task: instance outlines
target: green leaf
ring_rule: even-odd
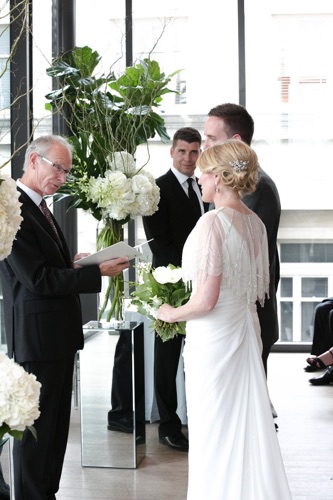
[[[37,441],[37,433],[36,429],[32,426],[27,426],[27,428],[32,434],[36,441]]]
[[[86,46],[82,48],[78,47],[72,52],[74,68],[80,68],[82,76],[89,76],[93,74],[93,72],[99,63],[101,58],[97,51],[93,51],[90,47]]]
[[[21,441],[23,437],[23,431],[11,430],[9,430],[8,433],[9,434],[14,438]]]

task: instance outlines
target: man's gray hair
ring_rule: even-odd
[[[54,144],[58,144],[62,145],[66,147],[71,157],[72,157],[74,147],[70,144],[66,138],[59,135],[45,135],[39,137],[31,142],[28,146],[25,154],[25,158],[23,168],[24,172],[29,164],[29,158],[31,153],[35,152],[42,156],[46,156]]]

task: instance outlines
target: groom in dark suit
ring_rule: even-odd
[[[147,239],[154,239],[149,243],[153,256],[153,268],[170,265],[181,266],[182,252],[185,241],[195,225],[199,217],[208,209],[208,205],[202,202],[200,190],[194,174],[197,159],[201,150],[201,137],[199,132],[195,129],[188,127],[178,130],[174,135],[170,154],[174,164],[167,173],[158,178],[156,182],[160,189],[160,199],[158,211],[151,216],[142,218]],[[159,432],[160,442],[175,450],[188,451],[188,441],[181,431],[181,422],[176,412],[177,403],[176,378],[183,337],[181,335],[165,342],[155,335],[154,376],[155,394],[160,417]],[[189,183],[193,185],[196,207],[191,202],[191,187]],[[188,181],[190,177],[194,182]]]
[[[27,429],[21,441],[15,440],[13,452],[15,500],[55,500],[59,485],[67,442],[70,417],[74,358],[76,351],[83,348],[82,318],[79,294],[101,291],[101,276],[114,276],[129,266],[127,259],[122,258],[86,267],[79,267],[74,261],[87,254],[77,254],[73,263],[61,229],[43,202],[43,196],[54,194],[66,180],[72,166],[72,146],[61,136],[41,136],[27,147],[22,178],[17,181],[20,194],[22,222],[10,255],[0,263],[0,273],[3,289],[5,324],[9,356],[14,358],[26,371],[33,373],[41,384],[40,407],[40,416],[34,424],[37,432],[37,441]]]
[[[276,185],[269,175],[259,166],[259,181],[255,192],[243,198],[244,203],[261,218],[266,228],[268,240],[270,271],[270,277],[269,300],[265,301],[264,308],[257,304],[257,308],[261,331],[261,336],[263,345],[262,358],[266,375],[267,373],[267,359],[272,346],[279,339],[279,332],[276,293],[280,277],[280,269],[277,245],[277,236],[281,212],[280,198]],[[242,140],[250,146],[254,132],[254,122],[251,116],[243,106],[231,103],[224,103],[213,108],[209,111],[205,126],[205,149],[215,144],[219,144],[231,138]]]

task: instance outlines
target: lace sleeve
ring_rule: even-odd
[[[222,274],[222,268],[223,264],[222,260],[223,238],[224,238],[222,225],[215,211],[210,211],[200,218],[195,228],[189,237],[184,247],[182,269],[183,267],[183,278],[185,282],[191,281],[194,283],[204,283],[208,275],[218,276]]]
[[[207,213],[200,218],[195,228],[190,235],[185,245],[183,255],[183,278],[185,282],[191,281],[194,288],[199,283],[204,283],[208,275],[213,276],[222,275],[222,281],[224,289],[234,296],[239,297],[246,294],[248,303],[255,303],[258,299],[262,305],[269,290],[269,271],[267,237],[265,226],[256,214],[244,215],[234,210],[221,207]]]

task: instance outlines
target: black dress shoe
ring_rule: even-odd
[[[182,436],[162,436],[159,438],[159,442],[175,450],[180,451],[188,452],[188,439],[184,436],[180,435]]]
[[[113,421],[109,420],[107,426],[108,430],[121,432],[128,433],[133,433],[133,423],[132,419],[123,418]]]
[[[309,382],[314,385],[328,385],[332,383],[333,383],[333,366],[330,366],[322,376],[320,377],[310,379]]]

